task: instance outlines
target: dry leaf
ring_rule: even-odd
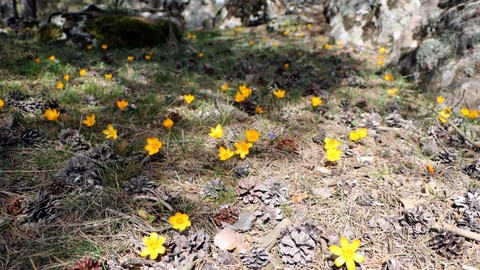
[[[428,164],[427,167],[428,172],[433,175],[435,171],[434,167],[432,165]]]
[[[401,198],[400,200],[404,206],[404,209],[409,209],[413,208],[418,205],[425,203],[426,203],[426,200],[422,199],[410,198]]]
[[[302,193],[298,194],[292,197],[292,201],[296,203],[298,203],[305,199],[309,197],[309,195],[305,193]]]
[[[245,242],[243,236],[238,233],[230,226],[228,226],[220,231],[215,237],[214,240],[215,245],[220,249],[224,251],[230,251],[235,249],[238,253],[242,251],[246,251],[250,250],[250,245]]]

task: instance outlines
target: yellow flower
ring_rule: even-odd
[[[68,74],[67,75],[63,75],[65,76],[63,77],[65,81],[69,81],[70,77]]]
[[[164,125],[167,129],[171,129],[171,127],[172,127],[174,123],[171,119],[167,117],[164,121],[163,125],[164,123]]]
[[[239,86],[239,91],[246,99],[252,92],[252,88],[247,87],[246,85],[241,85],[243,86]]]
[[[229,86],[228,83],[224,83],[223,85],[222,83],[221,89],[222,91],[226,91],[229,90]]]
[[[383,66],[385,63],[384,59],[379,58],[377,61],[377,65],[379,66]]]
[[[52,54],[49,58],[50,61],[54,61],[55,60],[55,56],[53,55]]]
[[[332,46],[329,44],[325,44],[324,47],[325,50],[331,50]]]
[[[151,137],[153,138],[146,138],[147,144],[144,148],[148,153],[150,156],[155,154],[159,152],[162,147],[162,142],[157,139],[159,138],[155,137]]]
[[[327,149],[326,152],[326,156],[327,160],[331,162],[335,162],[339,160],[341,160],[340,159],[342,152],[343,151],[335,148],[332,149]]]
[[[47,120],[52,121],[56,121],[58,118],[60,114],[60,111],[58,111],[55,109],[48,108],[44,113],[44,116]]]
[[[105,78],[108,80],[112,80],[113,76],[111,73],[107,73],[106,75],[105,73]]]
[[[258,114],[263,114],[264,112],[263,108],[259,105],[257,105],[255,109],[255,112]]]
[[[272,41],[272,45],[275,49],[278,45],[278,43],[274,41],[273,43]]]
[[[437,103],[439,103],[440,104],[445,102],[445,100],[443,96],[438,96],[436,99]]]
[[[393,88],[395,89],[388,89],[387,92],[388,90],[388,94],[395,96],[397,96],[398,88]]]
[[[379,47],[378,53],[380,54],[384,54],[386,51],[387,50],[383,47],[381,47],[380,49]]]
[[[194,95],[190,94],[185,94],[187,95],[183,95],[185,102],[188,104],[192,103],[194,99]]]
[[[240,155],[241,158],[244,159],[246,155],[250,154],[249,153],[249,149],[254,145],[252,143],[248,143],[244,140],[242,140],[241,143],[236,142],[234,144],[236,148],[235,153],[236,154]]]
[[[122,110],[126,108],[128,105],[128,101],[121,99],[119,101],[118,99],[116,103],[118,108]]]
[[[150,256],[150,259],[155,260],[158,256],[158,254],[163,254],[166,252],[166,248],[162,245],[166,242],[166,237],[164,236],[158,236],[158,232],[152,232],[150,236],[150,237],[145,236],[143,239],[143,242],[146,247],[143,249],[140,255],[143,257]]]
[[[307,23],[307,29],[309,29],[313,26],[312,25],[311,23]]]
[[[337,43],[337,47],[340,49],[344,48],[343,47],[343,45],[342,41],[338,41]]]
[[[247,141],[253,143],[259,140],[260,134],[260,132],[254,129],[250,130],[246,129],[248,130],[245,130]]]
[[[151,59],[151,55],[147,55],[149,54],[145,55],[145,60],[149,61]]]
[[[452,109],[451,107],[447,106],[446,105],[445,110],[447,113],[451,113]]]
[[[330,246],[330,250],[333,254],[339,256],[335,260],[335,266],[339,267],[346,263],[347,270],[355,270],[355,262],[359,264],[363,263],[364,259],[364,256],[359,254],[355,253],[360,245],[360,240],[354,240],[350,245],[346,238],[342,236],[340,241],[342,246],[340,247],[336,245]]]
[[[444,124],[446,123],[448,118],[450,118],[451,115],[450,114],[447,109],[445,109],[441,111],[440,112],[438,116],[438,119]]]
[[[93,126],[95,123],[96,122],[94,113],[93,112],[91,116],[86,115],[85,117],[86,119],[82,121],[82,123],[89,127]]]
[[[351,141],[355,141],[360,139],[360,137],[357,131],[351,131],[349,135]]]
[[[461,114],[464,116],[468,117],[469,113],[470,115],[470,110],[467,108],[462,108],[461,110]]]
[[[58,82],[56,86],[57,89],[63,89],[64,87],[64,86],[63,82]]]
[[[479,111],[477,110],[470,110],[468,117],[471,119],[473,119],[478,118],[479,114]]]
[[[0,100],[0,107],[1,109],[4,105],[4,102],[1,98]]]
[[[86,70],[85,69],[81,69],[79,72],[80,77],[81,76],[85,76],[86,74]]]
[[[103,130],[103,133],[107,136],[104,138],[108,139],[111,138],[116,139],[118,138],[117,131],[113,126],[112,124],[109,124],[106,130]]]
[[[366,128],[360,128],[356,130],[358,131],[357,132],[358,134],[360,139],[365,138],[367,137],[368,133],[368,129]]]
[[[232,157],[235,153],[228,148],[225,149],[224,147],[220,146],[219,150],[219,154],[218,155],[221,161],[223,161],[227,160]]]
[[[134,60],[134,57],[132,56],[128,56],[127,59],[130,63],[131,62]]]
[[[187,214],[183,214],[179,212],[178,212],[173,216],[171,216],[168,220],[168,222],[172,225],[174,229],[179,229],[177,230],[182,231],[184,230],[188,227],[191,226],[191,222],[189,221],[189,217]]]
[[[286,63],[283,65],[285,69],[287,69],[291,66],[287,63]]]
[[[108,49],[108,45],[106,44],[102,44],[101,47],[103,50],[107,50]]]
[[[325,144],[324,145],[324,149],[326,150],[330,149],[334,149],[338,148],[341,144],[341,142],[337,141],[337,140],[326,137],[324,140]]]
[[[323,100],[319,97],[312,97],[311,102],[313,107],[316,107],[321,105],[322,103],[323,105]]]
[[[199,58],[202,59],[204,58],[204,53],[202,52],[201,51],[198,55]]]
[[[285,95],[286,91],[282,89],[278,89],[274,91],[273,90],[273,94],[279,99],[281,99],[285,97]]]
[[[220,124],[216,124],[218,125],[214,128],[211,128],[211,132],[208,135],[214,138],[216,138],[220,139],[222,137],[224,129],[223,131],[223,129]]]
[[[241,92],[237,92],[235,96],[235,101],[238,102],[243,102],[246,98]]]
[[[383,78],[385,79],[383,80],[390,81],[394,80],[394,78],[393,74],[389,73],[386,73]]]
[[[36,64],[40,63],[41,59],[40,61],[40,58],[35,58],[34,61]]]
[[[88,44],[87,46],[87,50],[92,50],[93,49],[93,45],[92,44]]]
[[[249,40],[249,45],[252,46],[256,43],[252,40]]]
[[[285,32],[284,30],[282,34],[285,36],[287,36],[289,33],[289,31],[285,30]]]

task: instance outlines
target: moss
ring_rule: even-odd
[[[63,35],[63,31],[57,26],[52,24],[48,24],[39,28],[39,29],[36,33],[35,37],[37,41],[45,43],[48,43],[56,41]]]
[[[180,39],[181,35],[177,25],[166,19],[159,19],[154,21],[150,21],[142,18],[117,15],[106,15],[98,18],[87,23],[86,30],[87,32],[101,41],[107,43],[111,47],[126,47],[130,48],[150,46],[155,46],[166,42],[170,32],[170,27],[173,27],[173,30],[177,38]]]

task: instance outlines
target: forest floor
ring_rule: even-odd
[[[325,47],[329,37],[313,34],[319,30],[302,25],[282,33],[269,33],[261,28],[243,28],[221,32],[190,32],[178,45],[133,50],[56,44],[42,45],[34,42],[30,33],[9,34],[0,37],[0,98],[5,102],[0,111],[0,204],[0,269],[60,269],[76,265],[77,269],[94,269],[80,264],[90,258],[111,269],[192,269],[244,269],[266,265],[263,269],[337,269],[329,246],[340,245],[340,237],[362,242],[356,252],[366,258],[356,269],[477,269],[480,265],[480,244],[474,240],[476,226],[480,213],[479,168],[467,166],[477,161],[478,149],[467,141],[479,132],[478,117],[462,115],[463,97],[438,99],[437,94],[428,93],[377,61],[388,54],[389,48],[382,52],[380,47],[355,49],[337,44]],[[236,150],[234,143],[246,140],[245,129],[258,131],[260,136],[243,160],[238,154],[223,161],[219,159],[219,146]],[[145,246],[141,239],[154,231],[166,236],[166,252],[155,260],[140,255]],[[333,162],[326,160],[325,137],[340,142],[341,158]],[[168,220],[177,212],[188,215],[191,225],[182,231],[174,229]],[[145,150],[146,139],[156,137],[163,143],[160,151],[150,157]],[[253,89],[243,102],[236,102],[235,98],[242,84]],[[43,116],[48,107],[60,111],[59,118],[51,122]],[[349,136],[359,128],[367,128],[367,137],[352,141]],[[118,133],[118,139],[107,139],[103,132],[110,123]],[[445,226],[463,229],[462,236],[442,233]],[[220,123],[224,136],[217,138],[208,135]],[[93,113],[97,119],[92,127],[81,122]],[[320,97],[323,104],[312,106],[312,97]],[[273,92],[284,88],[285,96],[279,99]],[[117,100],[127,100],[128,107],[120,109]],[[171,128],[164,127],[167,116],[174,122]],[[188,105],[184,97],[193,94],[194,100]],[[461,200],[468,192],[478,197]],[[448,119],[444,124],[438,116],[442,112]]]

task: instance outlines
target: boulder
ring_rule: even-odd
[[[185,8],[182,14],[185,20],[186,26],[187,28],[192,29],[202,28],[207,29],[212,28],[213,26],[215,15],[214,6],[211,0],[191,0],[189,4]]]
[[[450,93],[452,97],[461,98],[464,94],[468,106],[478,106],[480,99],[480,66],[477,64],[480,58],[480,13],[480,1],[432,0],[424,3],[416,15],[410,21],[408,26],[403,31],[400,39],[396,42],[389,61],[392,66],[398,66],[403,75],[407,75],[419,83],[422,87],[435,93]]]

